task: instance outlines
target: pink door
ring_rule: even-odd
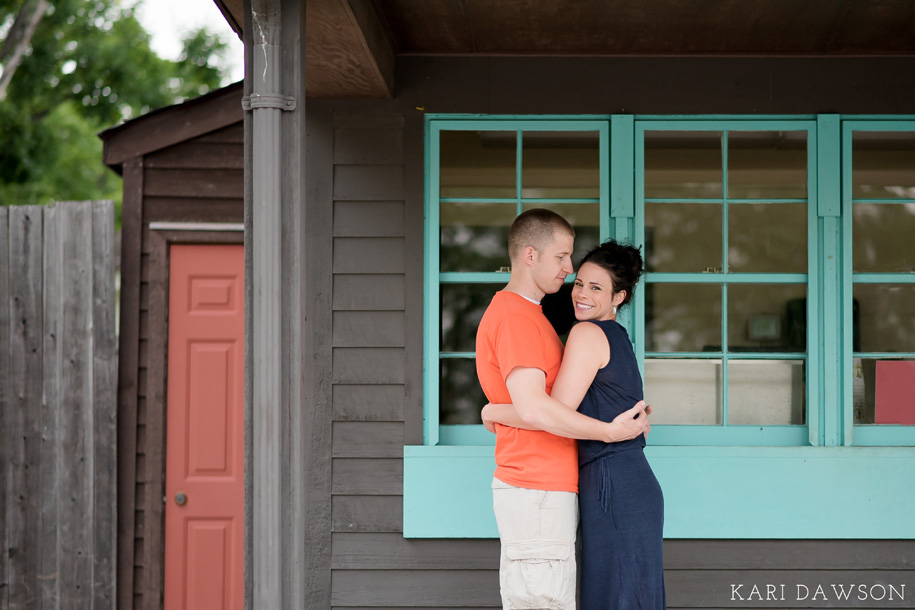
[[[174,245],[170,250],[168,364],[165,541],[165,610],[242,610],[243,604],[244,422],[244,257],[241,245]]]

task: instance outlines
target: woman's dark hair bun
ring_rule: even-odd
[[[586,254],[581,263],[592,263],[598,265],[609,273],[613,284],[614,292],[626,291],[626,296],[620,306],[628,304],[631,300],[635,288],[643,272],[644,264],[640,249],[630,244],[622,244],[610,238]]]

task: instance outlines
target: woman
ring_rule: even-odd
[[[615,443],[579,440],[579,500],[582,530],[582,548],[580,606],[583,610],[618,610],[641,609],[662,610],[666,607],[662,557],[663,499],[660,487],[644,456],[645,437],[640,435],[632,439]],[[565,349],[561,369],[552,390],[552,396],[568,406],[594,418],[609,422],[643,398],[643,386],[634,352],[626,330],[616,322],[617,310],[630,302],[643,267],[640,250],[610,240],[587,254],[581,263],[572,292],[576,320],[590,322],[572,327]],[[490,428],[494,422],[521,427],[511,405],[487,405],[483,412],[484,423]]]

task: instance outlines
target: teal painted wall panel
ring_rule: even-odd
[[[915,485],[915,448],[896,447],[872,448],[850,447],[650,447],[645,450],[665,495],[665,538],[747,539],[915,539]],[[404,453],[404,536],[410,538],[490,538],[498,535],[491,507],[491,482],[494,464],[492,447],[442,447],[406,446]]]

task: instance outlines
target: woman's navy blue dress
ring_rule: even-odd
[[[662,554],[663,498],[661,489],[643,453],[645,438],[641,435],[631,440],[615,443],[579,440],[579,497],[582,531],[582,549],[580,599],[580,610],[664,610],[666,606]],[[609,364],[598,371],[578,410],[591,417],[608,422],[643,399],[643,384],[633,349],[626,330],[615,321],[595,321],[608,338],[611,356]]]

